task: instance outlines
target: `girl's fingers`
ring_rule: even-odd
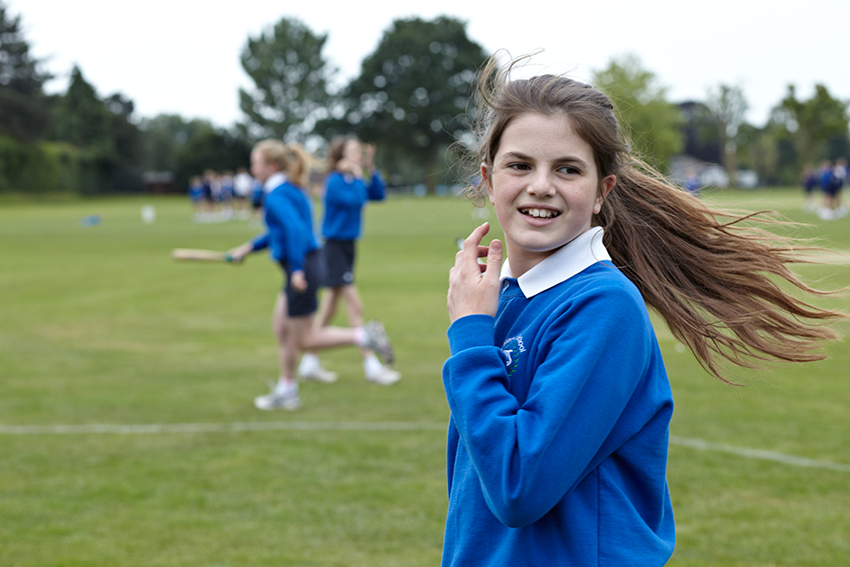
[[[463,246],[463,252],[469,251],[470,252],[474,251],[477,253],[482,239],[486,235],[489,230],[489,223],[484,223],[473,231],[464,241]]]

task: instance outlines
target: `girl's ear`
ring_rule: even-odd
[[[489,169],[486,163],[481,163],[480,169],[481,179],[481,185],[486,189],[489,201],[492,206],[493,202],[493,193],[492,186]]]
[[[595,215],[601,211],[601,207],[605,199],[616,183],[616,176],[612,174],[603,179],[600,185],[600,191],[593,209]]]

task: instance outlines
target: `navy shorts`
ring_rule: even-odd
[[[304,271],[307,282],[307,289],[302,292],[297,291],[291,287],[291,273],[287,262],[282,262],[281,266],[286,274],[286,281],[283,290],[287,300],[287,314],[291,317],[303,317],[308,316],[316,312],[318,308],[318,291],[322,285],[323,275],[323,266],[321,253],[318,249],[307,254],[304,261]]]
[[[323,252],[325,276],[324,283],[325,286],[334,288],[354,284],[354,278],[355,246],[355,241],[351,240],[337,240],[329,239],[325,244]]]
[[[841,189],[844,183],[831,183],[824,187],[823,187],[822,191],[826,196],[833,197],[837,195]]]

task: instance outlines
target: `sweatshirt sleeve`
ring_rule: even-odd
[[[268,248],[269,244],[269,234],[270,233],[266,232],[257,236],[251,240],[252,247],[252,251],[259,251]]]
[[[369,185],[367,187],[367,194],[368,200],[375,201],[380,201],[385,199],[386,193],[386,186],[382,176],[378,170],[374,170],[372,174]]]
[[[532,344],[526,336],[528,371],[534,373],[523,403],[510,390],[510,381],[506,367],[507,357],[493,342],[495,319],[475,315],[456,320],[448,331],[451,353],[443,368],[443,379],[453,423],[477,473],[488,507],[501,522],[513,528],[528,525],[540,519],[624,440],[608,439],[622,415],[648,364],[647,320],[632,296],[615,298],[616,289],[577,298],[559,312],[550,314]]]

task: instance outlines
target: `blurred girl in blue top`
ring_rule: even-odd
[[[481,243],[490,226],[480,225],[465,241],[450,272],[448,297],[450,357],[443,366],[443,380],[451,413],[447,455],[449,497],[443,556],[445,566],[664,566],[674,550],[675,530],[666,477],[667,444],[674,401],[645,303],[660,312],[677,339],[688,345],[708,370],[721,379],[718,357],[749,365],[748,357],[803,361],[824,357],[814,350],[821,340],[836,336],[821,323],[843,315],[809,305],[776,286],[770,276],[778,276],[811,293],[786,267],[795,243],[742,225],[653,173],[632,156],[621,138],[612,104],[602,92],[568,78],[548,75],[512,81],[510,71],[491,59],[478,81],[482,120],[476,162],[481,181],[474,189],[489,200],[504,231],[504,242]]]
[[[385,185],[381,175],[374,165],[375,146],[370,144],[365,146],[355,137],[342,136],[331,141],[328,154],[328,174],[325,187],[322,235],[324,239],[325,281],[326,290],[320,307],[317,324],[328,325],[335,315],[340,299],[344,303],[350,327],[362,325],[364,308],[354,277],[354,268],[356,253],[356,242],[362,235],[363,210],[368,201],[379,201],[385,199]],[[396,383],[402,376],[399,372],[387,366],[382,365],[373,352],[365,348],[362,352],[364,369],[367,379],[378,384],[388,385]],[[387,360],[389,366],[393,360]]]

